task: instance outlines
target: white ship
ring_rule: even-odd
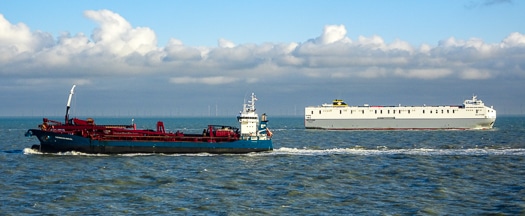
[[[322,106],[311,106],[305,107],[305,119],[304,123],[306,129],[354,130],[406,130],[413,129],[417,130],[436,129],[489,129],[493,127],[496,119],[496,111],[492,106],[488,107],[480,100],[473,96],[472,99],[466,99],[462,105],[416,106],[371,106],[367,104],[360,106],[349,106],[343,100],[335,99],[332,104],[322,104]]]

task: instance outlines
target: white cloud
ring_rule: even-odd
[[[95,29],[92,35],[92,39],[97,45],[102,47],[102,51],[108,51],[119,56],[125,56],[135,52],[144,55],[150,51],[154,51],[157,47],[157,41],[155,33],[151,29],[144,27],[140,27],[134,28],[122,17],[120,15],[108,10],[90,11],[83,12],[85,16],[99,24],[99,28]]]
[[[202,57],[202,52],[199,50],[195,48],[184,46],[181,41],[175,39],[171,39],[166,46],[163,51],[161,55],[163,55],[164,61],[171,61],[192,60],[200,60]]]
[[[11,24],[1,13],[0,15],[0,63],[7,63],[14,60],[21,55],[29,55],[32,53],[37,52],[47,47],[53,46],[54,42],[52,37],[50,34],[38,31],[32,32],[30,31],[29,27],[22,23],[16,24],[17,25]]]
[[[29,29],[25,24],[21,23],[17,24],[18,25],[13,25],[0,14],[0,32],[3,32],[0,35],[0,46],[7,51],[10,49],[11,52],[18,53],[33,50],[33,48],[31,45],[32,38],[32,34]]]
[[[399,68],[395,70],[395,74],[400,76],[403,77],[410,78],[429,79],[433,79],[442,78],[452,74],[453,70],[446,68],[421,68],[404,70]]]
[[[395,50],[406,51],[410,53],[412,53],[414,52],[414,48],[407,42],[399,40],[395,40],[393,43],[388,45],[388,49],[391,50]]]
[[[511,33],[508,37],[504,39],[501,45],[503,48],[514,47],[516,46],[521,47],[525,46],[525,35],[518,32],[513,32],[515,33]]]
[[[79,79],[63,78],[59,78],[53,77],[55,78],[38,78],[34,79],[28,78],[30,79],[24,79],[16,80],[15,84],[17,85],[24,86],[45,86],[49,83],[53,83],[54,85],[69,86],[72,84],[76,84],[78,86],[86,85],[90,85],[92,84],[91,80],[85,79]]]
[[[225,39],[221,39],[223,38],[219,39],[218,44],[219,47],[222,48],[234,48],[235,46],[236,45],[232,42]]]
[[[491,73],[490,75],[489,71],[486,71],[475,69],[468,69],[460,72],[460,77],[464,79],[469,79],[473,80],[482,79],[487,79],[491,77]]]
[[[329,44],[342,41],[345,42],[350,42],[350,40],[346,37],[347,31],[344,25],[328,25],[324,27],[324,30],[322,35],[316,39],[316,42],[320,44]]]
[[[374,78],[379,78],[387,76],[388,72],[386,68],[384,68],[372,66],[373,67],[369,67],[363,71],[358,72],[357,75],[358,77],[369,78],[369,79]]]
[[[164,47],[158,46],[155,32],[146,27],[135,27],[118,14],[108,10],[85,11],[85,17],[94,21],[99,25],[88,38],[83,32],[73,36],[65,32],[54,40],[51,34],[39,31],[32,31],[23,23],[13,25],[0,14],[0,75],[9,75],[17,79],[14,74],[23,74],[19,79],[32,78],[64,77],[89,81],[103,77],[115,77],[144,76],[165,77],[164,82],[173,84],[194,83],[206,85],[230,84],[239,81],[252,82],[261,82],[307,80],[314,82],[330,79],[334,82],[343,82],[357,78],[376,79],[418,79],[427,80],[448,78],[469,80],[478,79],[492,79],[500,77],[525,77],[524,55],[525,51],[525,36],[517,32],[511,34],[500,43],[489,44],[478,38],[463,40],[452,37],[441,41],[435,46],[424,44],[419,47],[413,47],[409,42],[398,39],[388,44],[381,36],[360,36],[355,40],[348,38],[346,27],[342,25],[326,25],[320,36],[301,43],[236,44],[225,39],[218,39],[218,47],[193,47],[185,45],[182,41],[172,38]]]
[[[369,38],[363,36],[359,36],[358,39],[358,44],[361,46],[373,49],[385,48],[385,43],[383,39],[379,36],[375,35]]]
[[[228,77],[223,76],[207,77],[202,78],[192,77],[184,76],[186,77],[176,77],[170,78],[170,82],[172,83],[179,84],[203,84],[214,85],[227,84],[235,82],[239,80],[238,78]]]
[[[422,44],[419,49],[418,51],[422,54],[426,54],[427,55],[431,53],[429,52],[433,49],[432,48],[430,45],[426,44]]]

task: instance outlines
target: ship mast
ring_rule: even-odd
[[[77,85],[73,85],[70,91],[70,92],[67,104],[66,111],[65,120],[65,124],[68,125],[69,123],[69,114],[70,106],[73,94],[74,94],[74,89],[76,86]]]

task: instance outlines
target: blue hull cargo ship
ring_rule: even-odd
[[[40,141],[40,145],[33,145],[32,148],[39,151],[52,153],[73,151],[86,153],[101,154],[146,153],[164,153],[168,154],[179,153],[244,153],[268,151],[273,151],[272,134],[267,125],[268,121],[266,114],[261,114],[261,121],[255,110],[256,96],[252,93],[251,100],[244,104],[243,109],[237,118],[241,128],[223,125],[210,125],[199,134],[189,134],[182,132],[166,132],[163,122],[159,121],[155,130],[137,129],[135,123],[128,125],[97,125],[92,118],[87,119],[69,118],[70,105],[75,86],[74,84],[69,95],[64,123],[44,118],[38,129],[29,129],[26,133],[26,137],[35,136]]]

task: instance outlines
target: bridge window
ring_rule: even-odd
[[[423,115],[425,112],[425,110],[423,110]]]
[[[319,114],[321,114],[321,110],[319,110]]]
[[[377,114],[377,110],[375,110],[375,114]]]
[[[342,114],[342,110],[340,110],[340,114]]]

